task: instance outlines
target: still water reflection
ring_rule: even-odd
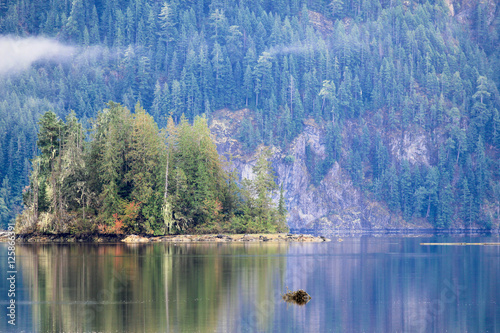
[[[141,245],[109,244],[39,245],[29,244],[17,246],[18,273],[16,284],[17,324],[14,331],[55,332],[95,331],[110,332],[239,332],[270,331],[293,332],[301,331],[322,332],[500,332],[500,246],[457,246],[437,247],[421,246],[420,242],[445,241],[498,241],[498,238],[449,238],[359,237],[337,242],[314,244],[159,244]],[[293,290],[301,288],[311,294],[312,299],[305,307],[284,303],[280,296],[288,287]],[[12,330],[6,319],[7,277],[0,279],[3,318],[0,322],[0,332]],[[5,244],[0,244],[0,269],[7,274],[7,249]]]

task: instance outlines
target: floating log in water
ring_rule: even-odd
[[[474,246],[478,246],[476,245],[483,246],[488,246],[486,245],[495,246],[499,246],[500,244],[500,243],[472,243],[461,242],[457,243],[420,243],[420,245],[424,245],[443,246],[470,246],[468,245]]]
[[[289,303],[293,303],[299,305],[304,305],[308,303],[312,298],[308,293],[301,289],[300,289],[296,291],[289,291],[287,286],[287,291],[288,292],[283,295],[282,296],[283,300]]]

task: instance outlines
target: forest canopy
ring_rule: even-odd
[[[75,57],[65,61],[41,59],[13,74],[0,73],[0,219],[4,226],[22,210],[21,191],[29,182],[30,161],[38,152],[36,142],[40,116],[50,109],[63,120],[73,109],[84,129],[90,128],[92,120],[110,99],[132,109],[137,100],[148,110],[160,127],[166,127],[169,115],[179,124],[183,113],[190,122],[204,113],[209,120],[218,109],[250,109],[256,117],[243,123],[237,138],[250,153],[262,144],[286,149],[304,129],[304,120],[313,119],[326,131],[326,157],[319,157],[307,150],[306,163],[314,186],[318,185],[337,162],[366,200],[378,201],[395,216],[409,222],[425,221],[434,227],[471,226],[489,227],[500,222],[500,96],[498,90],[500,82],[500,8],[494,1],[386,0],[333,1],[329,0],[261,0],[229,1],[215,0],[181,1],[131,0],[127,1],[77,0],[32,1],[12,0],[0,6],[0,34],[23,39],[44,36],[72,48]],[[417,139],[426,147],[425,159],[417,161],[403,154],[403,142]],[[116,198],[107,198],[106,205],[117,205]]]
[[[244,186],[237,185],[235,173],[230,171],[230,165],[220,157],[210,136],[206,117],[196,116],[192,124],[182,115],[177,125],[172,117],[168,118],[166,128],[160,130],[152,117],[138,103],[133,113],[120,104],[109,102],[107,108],[97,114],[87,139],[83,127],[72,112],[64,122],[52,112],[46,112],[39,121],[40,128],[37,144],[40,154],[32,160],[33,167],[30,177],[30,186],[26,188],[23,194],[25,209],[18,217],[16,227],[17,233],[101,233],[122,234],[137,233],[159,235],[178,233],[237,232],[268,232],[287,231],[283,195],[277,205],[271,198],[277,187],[267,153],[263,150],[254,168],[254,180],[244,180]]]

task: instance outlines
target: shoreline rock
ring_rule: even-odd
[[[128,235],[128,236],[121,240],[121,242],[128,243],[145,243],[150,242],[150,240],[149,238],[137,235]]]
[[[294,234],[216,234],[218,235],[211,234],[206,235],[177,235],[156,237],[152,237],[150,241],[157,242],[321,242],[328,241],[330,240],[322,236],[315,236],[303,234],[298,235]]]
[[[273,243],[278,242],[325,242],[331,240],[323,236],[316,236],[305,234],[283,234],[214,234],[192,235],[176,235],[158,236],[136,235],[110,235],[106,234],[78,235],[64,234],[65,235],[38,234],[24,234],[15,236],[18,243],[119,243],[121,242],[129,244],[143,243],[166,242],[174,243],[185,242],[214,242],[218,243],[239,242],[269,242]],[[0,238],[0,242],[7,240]]]

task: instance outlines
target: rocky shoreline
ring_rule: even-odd
[[[303,228],[301,229],[292,229],[291,232],[297,234],[301,233],[306,234],[322,234],[329,238],[344,237],[353,237],[370,236],[374,237],[395,236],[408,236],[410,237],[435,236],[500,236],[500,229],[463,228],[442,229],[436,228],[407,228],[403,229],[393,228],[382,228],[376,229],[372,228],[350,229],[309,229]]]
[[[210,234],[208,235],[180,235],[170,236],[152,237],[150,238],[133,235],[128,236],[121,241],[124,242],[129,243],[146,242],[319,242],[330,241],[330,239],[320,236],[314,236],[306,234],[216,234],[218,235]]]
[[[120,242],[129,243],[144,243],[167,242],[175,243],[184,242],[218,242],[216,243],[227,242],[320,242],[331,241],[327,238],[322,236],[314,236],[306,234],[286,234],[217,234],[195,235],[179,235],[157,236],[133,235],[119,235],[97,234],[83,235],[61,234],[28,234],[16,235],[16,242],[19,243],[116,243]],[[8,232],[0,232],[0,242],[7,240]]]

